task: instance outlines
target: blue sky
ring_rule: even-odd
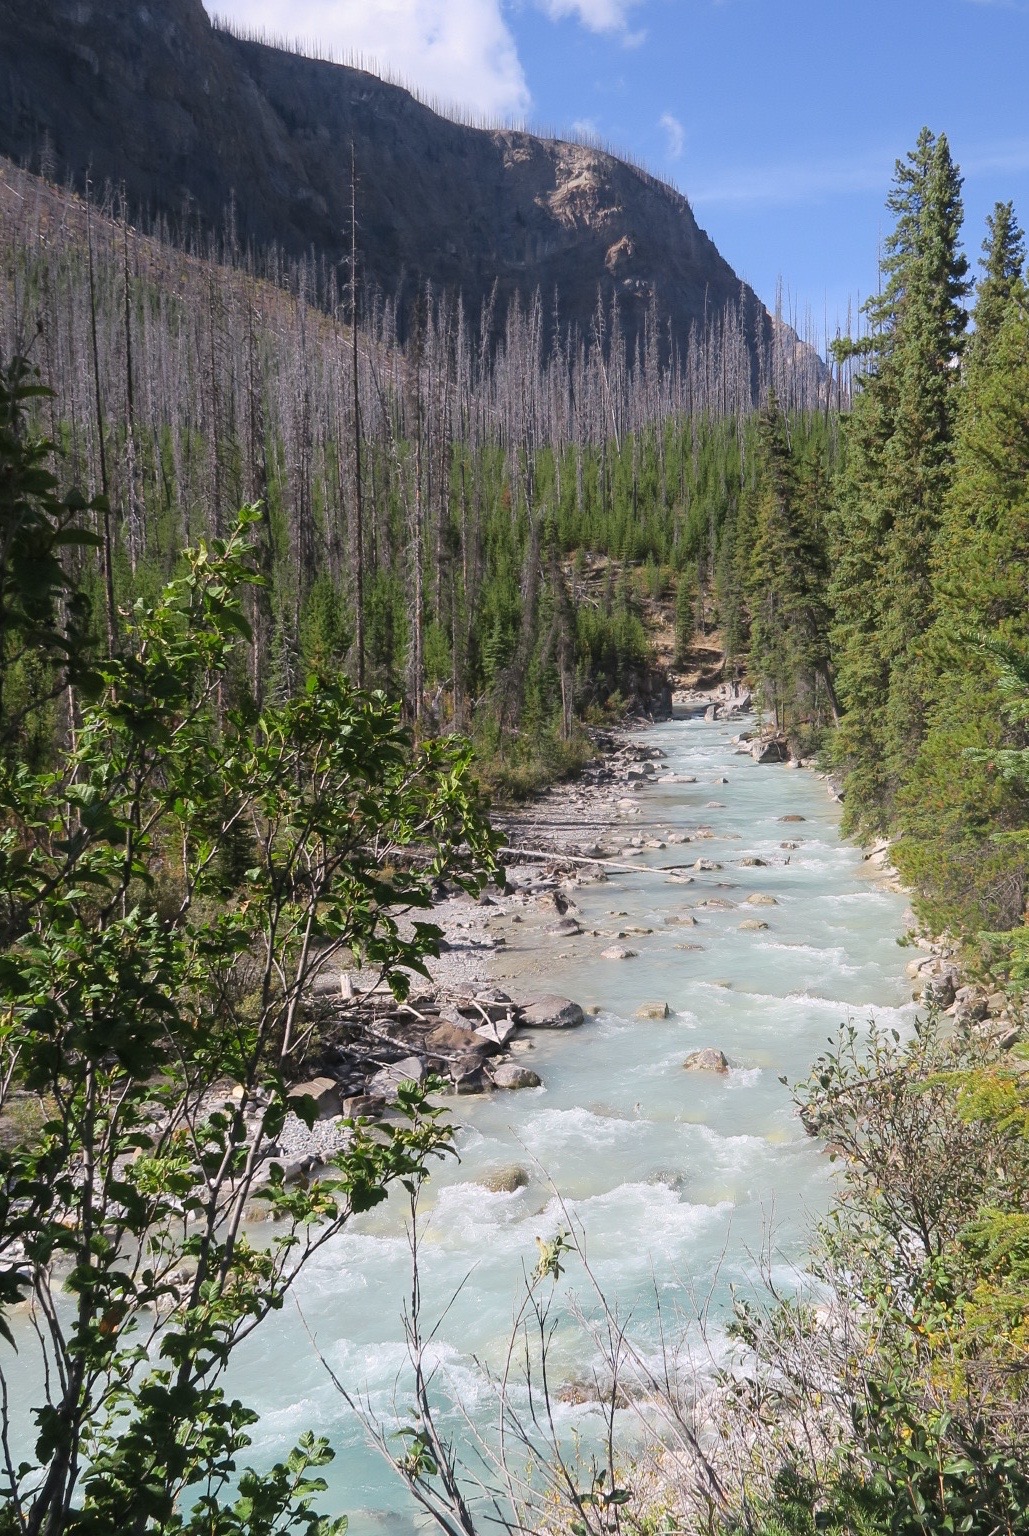
[[[278,34],[303,37],[320,50],[372,60],[429,95],[457,103],[470,112],[558,131],[576,128],[636,157],[682,190],[722,253],[771,307],[781,278],[785,305],[802,326],[808,314],[817,337],[846,324],[847,307],[875,288],[879,242],[890,226],[884,204],[896,159],[912,147],[923,123],[947,135],[965,178],[966,250],[977,258],[987,214],[997,200],[1013,199],[1022,224],[1029,222],[1029,0],[591,0],[204,0],[210,10]]]

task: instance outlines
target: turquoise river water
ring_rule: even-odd
[[[737,756],[730,738],[739,727],[688,719],[655,727],[645,739],[667,752],[661,771],[696,776],[696,784],[658,784],[640,796],[641,811],[627,831],[712,831],[705,841],[647,851],[632,871],[574,892],[587,933],[567,944],[534,984],[601,1009],[580,1030],[534,1034],[534,1050],[518,1059],[540,1072],[543,1088],[455,1101],[460,1161],[440,1167],[428,1186],[421,1254],[425,1317],[432,1324],[465,1282],[433,1343],[442,1378],[467,1412],[491,1417],[494,1400],[472,1358],[498,1363],[540,1238],[549,1239],[567,1222],[554,1188],[585,1235],[587,1255],[609,1301],[628,1312],[643,1343],[654,1342],[658,1296],[665,1324],[677,1312],[687,1332],[694,1292],[710,1292],[713,1316],[724,1310],[730,1285],[753,1282],[759,1251],[769,1252],[774,1271],[787,1279],[830,1195],[831,1165],[799,1125],[780,1077],[799,1080],[844,1020],[908,1023],[912,1012],[901,947],[904,897],[876,887],[858,851],[838,837],[839,812],[817,777]],[[405,1492],[359,1429],[316,1358],[304,1323],[338,1376],[390,1426],[402,1413],[405,1354],[400,1318],[410,1284],[404,1204],[392,1201],[352,1225],[306,1272],[299,1294],[304,1320],[290,1307],[256,1334],[233,1373],[232,1387],[262,1412],[254,1449],[260,1459],[280,1453],[307,1426],[330,1435],[340,1454],[329,1472],[331,1505],[349,1513],[355,1534],[411,1529]],[[509,924],[500,980],[539,965],[533,932]],[[570,1328],[558,1331],[556,1362],[571,1380],[589,1369],[589,1344]],[[724,1051],[733,1066],[727,1077],[683,1071],[685,1055],[709,1044]],[[476,1181],[514,1163],[530,1172],[529,1184],[513,1193],[494,1193]],[[653,930],[624,940],[639,954],[624,963],[601,960],[600,951],[627,925]],[[702,857],[723,866],[686,885],[671,882],[666,869]],[[665,1000],[672,1012],[664,1022],[633,1017],[648,1000]],[[693,910],[697,927],[666,925],[667,916]],[[774,896],[776,906],[741,905],[754,892]],[[572,1266],[560,1283],[565,1291],[581,1286]],[[740,931],[746,919],[768,922],[767,931]],[[744,857],[760,857],[768,867],[739,867]],[[713,897],[734,906],[700,907]]]

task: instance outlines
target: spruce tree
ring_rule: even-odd
[[[935,664],[929,730],[898,805],[904,837],[896,850],[898,865],[925,893],[925,910],[933,925],[966,931],[1006,927],[1021,920],[1025,899],[1026,847],[994,835],[1024,825],[1029,816],[1024,790],[990,772],[990,760],[975,755],[1024,746],[1024,740],[1006,719],[994,646],[1029,657],[1029,618],[1024,594],[1029,564],[1029,295],[1023,282],[1015,280],[988,349],[981,349],[963,387],[956,433],[954,478],[937,544],[934,578],[937,619],[926,649]]]
[[[968,349],[969,368],[983,366],[1003,321],[1014,290],[1021,276],[1026,257],[1024,233],[1016,222],[1013,204],[998,202],[987,219],[987,233],[982,246],[982,263],[983,275],[977,287],[974,320],[975,330]]]
[[[774,709],[778,726],[791,731],[805,751],[813,743],[796,735],[801,721],[816,729],[837,707],[829,659],[826,590],[828,568],[822,512],[826,497],[822,442],[807,423],[806,439],[799,422],[791,428],[773,392],[759,422],[760,482],[748,579],[748,598],[752,620],[750,670],[761,679],[767,704]]]
[[[864,308],[872,326],[871,359],[847,434],[848,462],[839,494],[836,536],[837,565],[833,587],[841,690],[845,711],[839,751],[849,772],[848,803],[850,825],[888,827],[897,791],[924,734],[926,679],[920,645],[933,617],[932,554],[951,477],[956,389],[965,325],[966,261],[957,248],[962,217],[961,180],[945,139],[923,129],[914,152],[897,164],[895,184],[887,203],[897,222],[886,244],[883,291]]]

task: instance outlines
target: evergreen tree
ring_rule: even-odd
[[[968,349],[969,368],[983,365],[1000,329],[1014,290],[1021,276],[1026,257],[1024,233],[1015,220],[1013,203],[998,202],[987,219],[987,233],[982,246],[982,261],[983,275],[977,287],[974,321],[975,331]]]
[[[962,214],[961,181],[945,140],[924,129],[906,162],[899,162],[888,206],[898,220],[886,246],[884,291],[865,307],[872,326],[871,359],[847,434],[848,457],[839,495],[833,596],[841,689],[845,710],[839,753],[849,772],[848,803],[850,824],[888,826],[898,788],[924,734],[926,679],[920,644],[933,615],[932,553],[950,480],[958,368],[965,325],[966,261],[957,248]]]
[[[760,484],[748,583],[752,620],[750,670],[762,679],[766,699],[780,727],[796,732],[801,723],[816,729],[823,715],[836,714],[836,701],[829,658],[827,590],[828,566],[822,510],[826,500],[825,474],[821,462],[823,443],[809,433],[807,444],[790,426],[773,392],[760,419]],[[804,462],[804,447],[814,462]]]
[[[1023,746],[1022,730],[1006,719],[994,648],[1029,656],[1029,621],[1024,594],[1029,555],[1029,300],[1024,283],[1016,280],[989,348],[981,350],[964,386],[957,426],[954,480],[937,546],[935,572],[937,620],[927,649],[936,667],[929,730],[899,804],[904,838],[896,850],[900,868],[925,894],[926,912],[933,924],[965,931],[1006,927],[1021,920],[1025,897],[1026,847],[994,836],[1024,824],[1029,814],[1023,787],[991,774],[989,754]],[[979,637],[988,643],[985,651],[974,643]]]

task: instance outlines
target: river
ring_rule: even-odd
[[[567,1222],[554,1189],[583,1231],[592,1268],[612,1303],[633,1313],[633,1327],[652,1345],[659,1296],[665,1323],[677,1311],[688,1330],[694,1291],[711,1291],[713,1317],[724,1314],[730,1283],[753,1284],[760,1250],[784,1281],[796,1270],[830,1194],[831,1164],[802,1131],[780,1077],[798,1080],[846,1019],[909,1023],[913,1013],[901,947],[904,896],[877,887],[858,851],[838,837],[839,810],[815,776],[735,755],[733,726],[694,719],[659,725],[645,739],[668,754],[663,769],[697,782],[657,784],[640,796],[641,813],[625,826],[661,842],[661,833],[711,831],[704,840],[646,850],[632,870],[575,892],[586,934],[556,945],[540,978],[540,926],[504,924],[507,946],[497,964],[500,984],[560,992],[600,1011],[579,1030],[535,1034],[533,1050],[518,1059],[540,1072],[544,1087],[455,1102],[460,1159],[433,1174],[424,1201],[422,1272],[425,1317],[433,1324],[464,1281],[433,1346],[445,1377],[467,1411],[489,1414],[493,1402],[472,1357],[498,1362],[540,1238],[549,1239]],[[411,1529],[406,1493],[358,1428],[316,1358],[305,1327],[349,1390],[363,1393],[384,1423],[395,1426],[406,1357],[400,1318],[410,1286],[404,1203],[395,1200],[353,1223],[307,1270],[299,1292],[304,1321],[290,1305],[250,1340],[232,1373],[231,1388],[261,1411],[254,1452],[260,1461],[281,1453],[305,1427],[330,1436],[338,1451],[326,1504],[350,1514],[353,1536]],[[570,1327],[559,1329],[556,1363],[571,1381],[589,1367],[589,1346]],[[723,1050],[732,1065],[727,1076],[683,1071],[684,1057],[706,1045]],[[477,1181],[515,1165],[530,1174],[527,1186],[495,1193]],[[600,951],[628,928],[650,930],[623,938],[638,954],[628,961],[600,960]],[[721,866],[678,884],[667,869],[700,858]],[[665,1020],[635,1017],[642,1003],[667,1002]],[[582,1283],[571,1263],[560,1283],[563,1300]],[[776,905],[748,904],[749,895],[771,896]],[[695,916],[696,927],[665,920]]]

